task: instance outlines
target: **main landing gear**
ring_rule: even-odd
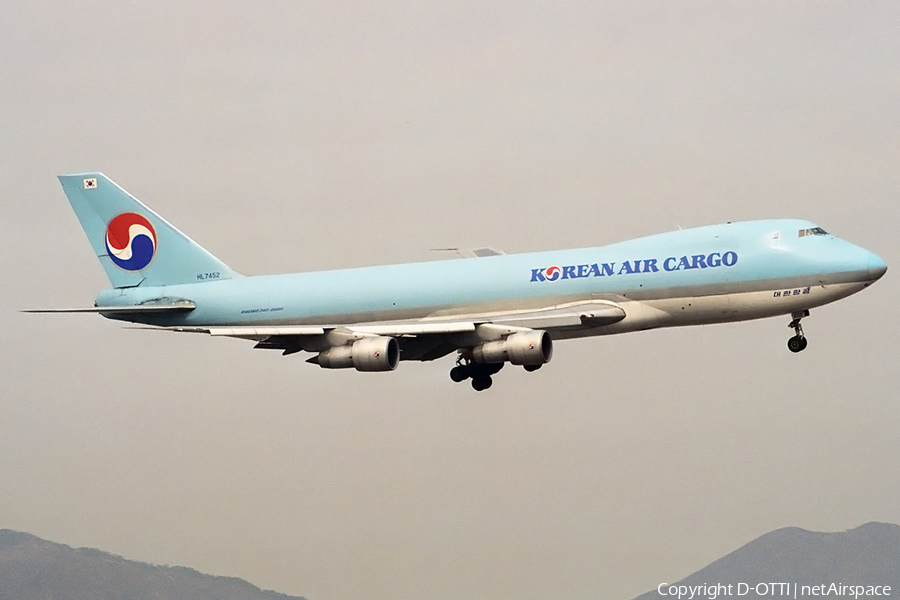
[[[787,345],[791,352],[797,353],[803,350],[807,347],[808,342],[804,335],[801,324],[800,323],[802,318],[809,316],[809,309],[792,313],[792,320],[789,325],[789,327],[794,329],[795,335],[788,340]]]
[[[450,373],[450,377],[454,382],[458,383],[470,378],[472,379],[471,386],[477,391],[482,391],[490,388],[493,382],[491,376],[503,369],[504,363],[490,363],[482,364],[469,361],[458,361],[457,366],[451,369]]]
[[[492,386],[492,376],[501,370],[505,363],[477,363],[466,358],[459,357],[457,360],[457,365],[451,369],[450,374],[451,380],[458,383],[471,378],[471,386],[477,391],[484,391]],[[524,368],[527,372],[534,372],[541,368],[542,365],[525,365]]]

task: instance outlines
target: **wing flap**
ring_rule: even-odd
[[[366,325],[356,326],[357,325],[345,326],[351,331],[361,333],[377,335],[426,335],[443,334],[462,333],[475,331],[476,323],[471,321],[437,322],[424,322],[409,323]]]
[[[314,336],[323,335],[328,331],[339,330],[353,334],[374,335],[389,335],[394,336],[463,333],[475,331],[475,322],[458,322],[438,323],[418,322],[416,323],[406,323],[359,325],[283,326],[249,327],[173,327],[168,329],[181,332],[205,333],[210,335],[262,340],[268,337]]]
[[[317,326],[283,326],[281,327],[168,327],[170,331],[193,333],[202,333],[214,336],[221,336],[260,341],[273,337],[308,336],[324,335],[327,329]]]

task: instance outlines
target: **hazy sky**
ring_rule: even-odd
[[[4,182],[0,212],[0,328],[0,526],[155,563],[184,565],[317,600],[627,598],[686,575],[759,535],[782,526],[839,531],[873,520],[900,522],[899,284],[900,254],[900,4],[893,2],[464,3],[220,2],[12,2],[0,8],[0,173]],[[535,374],[506,368],[486,394],[448,380],[452,360],[404,364],[391,375],[327,371],[241,341],[127,330],[98,316],[20,315],[26,307],[88,306],[107,282],[54,176],[84,170],[102,170],[241,273],[268,273],[433,259],[430,247],[491,245],[511,252],[598,245],[677,228],[751,218],[801,217],[881,255],[892,268],[871,290],[814,312],[804,324],[811,346],[799,356],[787,351],[788,318],[561,342],[550,365]]]

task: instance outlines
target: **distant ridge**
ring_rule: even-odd
[[[734,584],[741,582],[753,585],[759,582],[788,582],[809,585],[840,583],[852,585],[891,585],[891,597],[900,598],[900,525],[871,522],[844,532],[815,532],[793,527],[782,528],[763,535],[678,582],[670,582],[675,585]],[[634,600],[651,600],[665,597],[653,590],[639,596]],[[743,598],[785,598],[777,593],[758,596],[752,591]]]
[[[85,548],[74,549],[68,546],[47,541],[29,534],[0,528],[0,600],[207,600],[306,600],[301,597],[289,596],[271,591],[264,591],[241,579],[206,575],[189,568],[160,566],[128,560],[102,551]]]

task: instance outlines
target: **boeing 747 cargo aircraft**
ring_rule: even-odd
[[[268,276],[240,276],[100,172],[59,176],[65,193],[113,287],[99,292],[93,308],[48,310],[32,312],[94,312],[109,318],[178,331],[254,340],[256,348],[281,350],[284,356],[304,351],[313,355],[306,361],[327,369],[354,368],[359,371],[393,371],[401,361],[430,361],[455,353],[457,358],[449,376],[457,383],[469,379],[474,390],[486,390],[506,362],[534,372],[551,360],[555,340],[629,332],[664,327],[710,324],[788,315],[794,333],[787,346],[794,353],[808,346],[800,323],[810,310],[858,292],[882,277],[888,268],[882,259],[803,220],[766,220],[724,224],[670,232],[599,247]]]

